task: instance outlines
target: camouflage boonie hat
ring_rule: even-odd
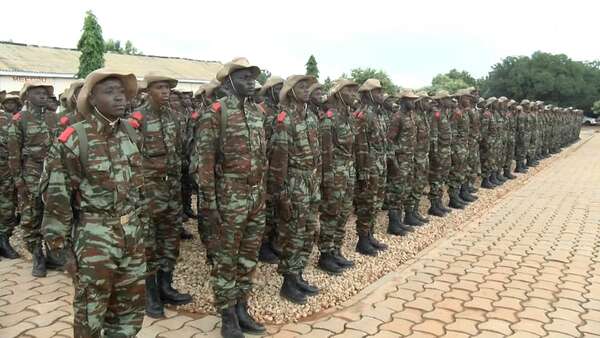
[[[409,89],[406,89],[398,93],[398,97],[401,99],[417,99],[420,97],[416,94],[415,94],[413,90]]]
[[[339,92],[344,88],[350,86],[357,87],[358,89],[358,84],[353,81],[346,79],[339,79],[331,89],[329,95],[331,97],[332,97]]]
[[[380,89],[383,87],[378,79],[368,79],[359,87],[358,91],[360,92],[365,91],[370,91],[376,89]]]
[[[440,100],[438,99],[448,98],[451,96],[447,90],[438,90],[433,97],[433,99]]]
[[[2,99],[0,102],[0,104],[4,104],[6,101],[13,100],[18,101],[16,102],[21,103],[21,100],[19,96],[18,95],[10,94],[6,94]]]
[[[309,87],[308,92],[309,90],[309,94],[311,94],[317,89],[322,88],[322,84],[321,84],[318,82],[317,82],[313,84]]]
[[[515,103],[516,105],[516,101],[512,99],[508,102],[507,106],[510,107],[514,105]]]
[[[114,77],[121,80],[125,89],[125,95],[127,100],[130,100],[136,96],[137,92],[137,80],[134,74],[130,73],[124,73],[111,70],[107,68],[102,68],[92,72],[86,77],[77,99],[77,111],[85,115],[92,113],[91,112],[91,107],[88,101],[89,96],[96,84],[108,78]]]
[[[507,101],[508,99],[507,97],[503,96],[502,96],[496,100],[498,100],[498,102],[502,103]]]
[[[302,81],[307,81],[309,87],[313,84],[318,82],[314,76],[306,75],[291,75],[286,79],[280,92],[279,93],[279,103],[284,103],[288,100],[287,94],[293,89],[295,85]]]
[[[261,96],[265,96],[266,92],[273,87],[279,84],[283,84],[285,80],[281,77],[277,76],[270,76],[266,81],[264,85],[262,86],[260,92],[259,90],[259,95]]]
[[[523,110],[523,106],[519,105],[517,105],[516,108],[518,110]]]
[[[47,91],[49,96],[52,96],[54,91],[54,87],[53,86],[40,81],[29,81],[31,82],[26,82],[23,86],[19,94],[21,101],[24,101],[24,97],[28,90],[33,88],[42,87],[46,88]]]
[[[492,96],[493,97],[489,97],[486,101],[486,106],[488,106],[497,101],[499,100],[497,98]]]
[[[419,101],[426,98],[431,98],[426,91],[422,90],[416,93],[417,97],[418,96],[420,97],[416,100]]]
[[[531,102],[527,99],[523,99],[520,104],[523,105],[529,105],[530,103]]]
[[[217,72],[216,79],[222,83],[223,79],[224,79],[234,72],[239,70],[246,69],[251,70],[252,74],[256,79],[260,74],[260,68],[256,66],[251,65],[247,59],[243,57],[238,57],[227,63],[223,65],[219,71]]]
[[[487,100],[485,98],[481,97],[480,96],[477,103],[479,103],[477,104],[485,102]]]
[[[467,96],[473,97],[471,89],[467,88],[463,88],[465,89],[460,89],[456,91],[453,95],[450,96],[454,97],[458,97]]]
[[[156,72],[152,72],[145,75],[143,81],[145,85],[144,87],[147,88],[153,83],[158,82],[167,82],[169,85],[170,89],[174,89],[177,86],[178,82],[176,79],[163,75],[160,74]]]
[[[76,106],[76,103],[71,102],[73,101],[72,99],[78,89],[82,88],[84,84],[84,80],[77,80],[72,83],[71,84],[64,94],[65,104],[69,110],[75,110]]]

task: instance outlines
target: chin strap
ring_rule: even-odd
[[[119,118],[117,118],[113,121],[112,121],[109,119],[103,114],[98,110],[96,106],[93,106],[93,107],[95,111],[101,118],[105,120],[105,122],[109,124],[112,127],[114,127],[117,122],[119,121]]]

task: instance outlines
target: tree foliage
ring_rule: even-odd
[[[82,35],[78,43],[77,48],[81,53],[79,60],[79,68],[77,76],[79,78],[84,78],[91,72],[104,66],[104,41],[102,35],[102,30],[95,16],[91,11],[87,11],[84,23]]]
[[[306,64],[306,75],[311,75],[318,79],[319,77],[319,71],[315,57],[312,55],[311,54]]]
[[[118,40],[109,39],[105,41],[105,52],[113,52],[121,54],[134,55],[138,55],[142,53],[137,48],[133,46],[133,43],[129,40],[127,40],[124,47],[121,46],[121,42],[122,41]]]
[[[435,76],[432,80],[432,85],[422,89],[434,94],[437,90],[446,90],[452,93],[460,89],[477,86],[477,81],[471,74],[466,71],[459,71],[455,69],[451,69],[450,71],[444,74],[439,74]]]
[[[324,93],[329,93],[334,84],[334,83],[329,76],[324,80],[322,88],[323,92]]]
[[[257,80],[261,85],[264,85],[268,78],[272,75],[270,71],[265,69],[261,69],[261,72],[258,77]]]
[[[486,96],[507,96],[517,100],[526,99],[534,99],[565,107],[571,106],[586,110],[590,110],[595,101],[600,97],[600,61],[584,62],[574,61],[564,54],[551,54],[538,51],[531,56],[510,56],[493,66],[491,72],[481,83],[482,94]]]
[[[389,94],[394,94],[398,91],[399,87],[394,84],[387,73],[382,70],[377,70],[370,68],[356,68],[351,70],[350,76],[345,75],[347,74],[342,74],[342,78],[347,78],[352,80],[360,85],[368,79],[373,78],[377,79],[380,81],[384,91]]]

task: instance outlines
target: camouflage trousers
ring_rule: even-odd
[[[515,147],[515,159],[518,161],[522,161],[526,159],[528,151],[529,143],[529,138],[525,136],[520,136],[517,140]]]
[[[105,337],[134,337],[142,326],[145,308],[145,281],[146,267],[144,241],[145,229],[139,218],[139,211],[130,214],[128,222],[121,222],[121,218],[97,214],[83,213],[81,220],[75,231],[73,248],[77,263],[77,273],[74,279],[75,294],[73,303],[74,311],[74,337],[100,337],[103,329]]]
[[[356,229],[359,236],[365,236],[372,232],[375,225],[377,214],[382,207],[385,196],[385,192],[387,172],[387,168],[385,156],[381,155],[370,162],[372,165],[369,171],[366,187],[360,187],[359,183],[355,188],[354,200],[355,208],[355,212],[357,217],[356,224]]]
[[[536,133],[534,131],[530,139],[529,148],[528,146],[527,153],[527,158],[529,159],[533,159],[537,154],[537,146],[538,142]]]
[[[397,210],[402,211],[404,204],[409,196],[410,190],[410,177],[414,171],[414,154],[397,154],[388,170],[388,174],[389,180],[387,186],[386,197],[388,200],[388,206],[390,210]]]
[[[6,236],[8,239],[12,234],[15,227],[18,223],[18,218],[16,214],[16,194],[14,182],[11,176],[0,177],[0,236]]]
[[[336,250],[341,248],[345,235],[345,229],[347,221],[352,211],[355,179],[356,176],[353,161],[341,159],[337,159],[334,164],[333,172],[334,181],[330,191],[326,189],[322,189],[322,198],[320,220],[319,249],[321,253],[331,253]]]
[[[41,245],[43,237],[41,231],[41,225],[43,217],[43,213],[44,207],[43,202],[39,193],[39,188],[40,176],[28,176],[24,178],[26,182],[24,189],[18,189],[18,209],[21,215],[21,220],[20,224],[24,232],[24,240],[30,253],[37,245]]]
[[[501,137],[497,138],[496,141],[494,151],[494,169],[492,169],[496,172],[502,168],[504,164],[506,149],[506,141],[502,135]]]
[[[274,184],[270,181],[273,179],[269,176],[267,184],[267,190],[268,192],[265,205],[265,229],[262,241],[266,243],[270,243],[272,247],[278,251],[282,251],[282,239],[280,222],[278,212],[274,201],[272,196],[273,192],[271,186]]]
[[[156,272],[159,268],[163,271],[173,271],[179,256],[180,236],[182,225],[182,212],[180,180],[176,178],[170,179],[147,177],[144,184],[145,211],[149,220],[149,223],[146,228],[146,248],[148,273]]]
[[[473,184],[481,174],[480,145],[478,139],[470,139],[468,145],[467,171],[466,179],[472,184]]]
[[[279,261],[278,272],[281,274],[298,274],[302,272],[306,266],[315,241],[315,233],[318,227],[318,206],[320,199],[319,182],[316,176],[316,171],[296,170],[298,169],[289,168],[288,182],[286,194],[291,206],[291,215],[290,219],[279,217],[281,226],[280,228],[282,253]]]
[[[451,166],[451,146],[442,147],[436,146],[430,148],[429,159],[430,163],[429,172],[429,180],[430,188],[428,196],[430,200],[439,199],[443,198],[443,189],[448,179],[449,173]]]
[[[218,230],[217,249],[215,253],[215,262],[212,273],[212,283],[215,296],[215,307],[220,311],[235,305],[239,300],[246,301],[252,288],[252,277],[257,265],[259,248],[264,231],[265,223],[265,190],[262,183],[255,186],[250,186],[245,178],[223,177],[217,182],[217,203],[222,222],[222,226]]]
[[[449,174],[448,185],[450,190],[460,189],[461,185],[465,183],[465,181],[467,170],[467,160],[468,156],[467,149],[468,146],[466,141],[455,142],[453,141],[452,147],[451,162],[451,169]]]
[[[417,152],[414,157],[413,166],[412,179],[407,180],[410,182],[408,196],[404,202],[404,206],[408,209],[412,209],[418,206],[421,198],[426,187],[428,183],[429,163],[429,156],[427,152]]]
[[[508,138],[506,143],[504,161],[502,162],[503,164],[503,168],[509,170],[513,169],[512,168],[513,161],[515,157],[515,139],[513,138]]]
[[[485,138],[480,144],[480,151],[481,171],[483,177],[489,177],[494,170],[495,164],[495,157],[494,140],[490,138]]]

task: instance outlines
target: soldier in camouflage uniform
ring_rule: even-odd
[[[483,104],[485,100],[479,97],[479,91],[469,88],[473,96],[472,107],[468,110],[470,126],[469,127],[468,149],[467,168],[466,180],[467,182],[467,189],[469,193],[475,193],[479,190],[474,186],[477,179],[481,174],[480,144],[481,138],[481,117],[482,109],[478,104]]]
[[[10,238],[15,227],[19,222],[18,216],[16,214],[16,205],[17,201],[14,180],[10,172],[8,162],[9,158],[8,143],[8,133],[12,118],[12,112],[8,112],[0,109],[0,203],[0,256],[12,259],[18,258],[19,256],[10,243]],[[15,110],[20,97],[11,95],[6,95],[1,102],[1,106],[5,107],[8,105],[11,111]]]
[[[322,181],[321,185],[322,201],[321,205],[319,245],[320,255],[318,263],[318,267],[327,272],[334,274],[339,274],[345,269],[351,267],[354,263],[343,256],[341,249],[345,235],[345,229],[348,218],[352,210],[353,195],[356,176],[354,163],[355,151],[355,136],[357,132],[358,120],[364,120],[364,113],[357,112],[355,106],[358,101],[358,85],[352,81],[340,78],[331,90],[327,104],[328,110],[322,117],[320,125],[320,130],[322,153]]]
[[[47,113],[46,106],[53,89],[51,86],[41,83],[26,83],[21,92],[21,100],[26,103],[21,111],[13,115],[8,137],[9,163],[10,173],[15,180],[15,184],[18,194],[18,209],[21,215],[21,225],[24,230],[24,238],[28,250],[32,253],[33,259],[32,275],[36,277],[46,277],[46,258],[43,251],[42,242],[42,235],[40,231],[43,212],[43,204],[39,190],[39,182],[43,169],[43,165],[51,145],[58,134],[59,126],[56,114]],[[47,267],[56,268],[60,267],[60,262],[50,259]]]
[[[387,131],[385,113],[382,105],[384,101],[383,89],[378,79],[368,79],[360,87],[358,91],[361,95],[361,105],[360,110],[365,116],[366,122],[363,128],[357,130],[357,139],[363,147],[357,148],[356,159],[356,168],[358,173],[364,173],[364,176],[359,176],[356,184],[355,197],[356,228],[359,239],[355,250],[364,255],[374,256],[379,251],[385,250],[388,246],[375,239],[374,234],[377,213],[382,207],[385,196],[385,185],[387,174],[387,154],[389,150],[386,137]]]
[[[282,249],[281,243],[279,221],[273,198],[273,190],[274,180],[271,176],[271,172],[267,174],[267,193],[265,213],[266,219],[265,232],[262,241],[259,253],[259,260],[266,263],[276,263]],[[270,76],[260,90],[258,96],[264,99],[262,105],[265,111],[265,121],[264,125],[266,140],[268,144],[273,133],[273,123],[279,111],[279,94],[284,83],[284,79],[278,76]]]
[[[146,279],[146,315],[155,318],[164,317],[163,303],[179,305],[191,302],[191,295],[180,293],[172,287],[173,272],[179,253],[180,235],[182,224],[181,188],[180,184],[181,172],[182,137],[177,113],[169,109],[169,97],[171,90],[178,84],[176,79],[152,73],[143,77],[148,93],[148,101],[133,112],[131,116],[139,125],[143,145],[141,151],[143,157],[144,177],[144,192],[150,222],[147,226],[146,253],[148,275]]]
[[[506,106],[508,99],[502,95],[492,106],[492,110],[494,117],[494,121],[497,128],[497,134],[494,140],[495,143],[494,148],[494,167],[491,182],[498,186],[504,184],[506,181],[502,174],[502,170],[504,163],[506,148],[506,137],[507,133],[506,126],[506,121],[503,112],[506,108]]]
[[[293,75],[287,78],[279,94],[281,111],[273,121],[272,134],[269,147],[269,175],[272,180],[272,195],[279,222],[279,232],[282,249],[278,268],[278,272],[285,277],[280,292],[281,296],[296,304],[305,304],[308,296],[316,295],[319,290],[305,281],[302,275],[313,247],[318,221],[318,207],[320,200],[320,150],[318,130],[318,118],[314,112],[308,110],[309,94],[309,87],[317,81],[313,76]]]
[[[517,125],[515,108],[516,106],[516,101],[510,100],[507,104],[507,108],[503,111],[503,115],[505,120],[506,140],[506,148],[504,156],[503,167],[503,174],[504,178],[512,180],[516,178],[512,173],[512,167],[515,156],[516,130]]]
[[[222,316],[221,334],[225,337],[243,337],[242,331],[260,333],[265,331],[264,327],[256,322],[248,313],[248,299],[252,286],[252,276],[256,268],[259,248],[265,225],[265,174],[267,169],[266,141],[264,127],[264,114],[254,102],[248,98],[254,95],[254,83],[260,72],[260,68],[250,65],[246,58],[236,58],[222,67],[216,75],[221,84],[220,90],[224,96],[211,105],[210,109],[201,115],[199,131],[196,136],[197,150],[199,157],[198,169],[200,198],[200,212],[208,227],[219,230],[212,276],[212,281],[215,298],[215,306]]]
[[[517,106],[516,121],[516,133],[515,154],[516,164],[515,173],[526,173],[527,171],[525,164],[526,159],[527,151],[529,144],[530,137],[528,125],[529,100],[524,99],[526,100],[522,100],[519,106]]]
[[[400,110],[393,115],[386,137],[390,147],[391,165],[388,169],[390,173],[388,187],[388,227],[387,232],[390,234],[403,236],[412,231],[411,227],[404,224],[401,218],[403,208],[409,208],[409,195],[411,191],[411,176],[413,173],[415,149],[417,144],[417,133],[415,103],[419,96],[409,89],[399,94],[400,102]]]
[[[12,94],[8,94],[3,97],[1,101],[0,109],[2,109],[6,112],[11,116],[19,112],[22,107],[21,101],[19,96],[17,95]]]
[[[428,196],[431,203],[431,208],[427,211],[431,215],[441,217],[452,211],[444,206],[442,200],[444,192],[443,189],[447,181],[451,164],[451,152],[452,134],[448,114],[451,103],[451,99],[447,91],[442,90],[437,92],[433,98],[434,101],[432,109],[433,113],[431,121],[430,136],[430,147],[429,158],[430,162],[429,175],[429,181],[430,187]]]
[[[537,145],[539,141],[539,133],[537,132],[538,120],[538,106],[536,102],[530,102],[530,110],[528,122],[531,134],[530,141],[527,158],[527,167],[534,167],[538,165],[537,154]]]
[[[76,108],[77,98],[81,89],[83,85],[83,80],[74,80],[64,94],[65,101],[64,103],[65,109],[61,111],[58,115],[60,125],[63,129],[79,121],[79,119]]]
[[[141,328],[144,316],[144,276],[146,271],[144,247],[144,230],[142,190],[143,183],[142,158],[135,141],[136,131],[124,120],[126,101],[135,95],[137,83],[134,74],[123,74],[101,69],[93,72],[87,77],[78,99],[77,107],[84,119],[63,131],[50,151],[41,186],[46,206],[43,223],[44,238],[53,252],[62,252],[67,258],[67,270],[73,278],[75,289],[74,306],[74,337],[134,337]],[[74,224],[73,204],[77,205],[82,214],[80,220]]]
[[[491,182],[493,178],[496,164],[495,151],[496,140],[498,132],[494,115],[492,110],[497,101],[497,97],[491,97],[486,100],[481,118],[481,133],[480,152],[482,172],[482,178],[481,187],[487,189],[493,189],[497,185]]]

